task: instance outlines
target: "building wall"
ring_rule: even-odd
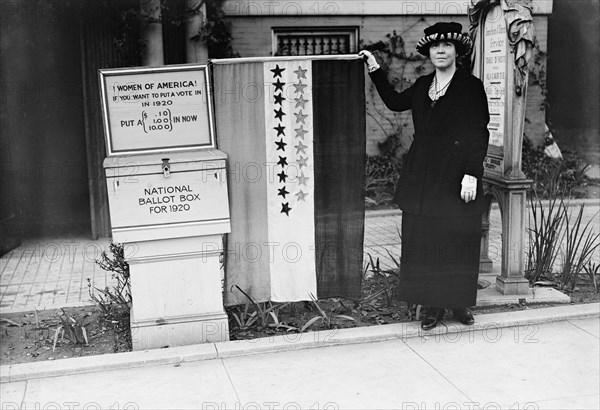
[[[331,17],[308,15],[232,15],[228,17],[231,23],[233,39],[232,44],[233,50],[243,57],[268,56],[272,55],[272,27],[287,27],[350,26],[359,28],[359,41],[363,46],[381,41],[386,41],[388,35],[395,31],[404,40],[406,54],[416,54],[415,47],[425,28],[439,21],[457,21],[463,25],[463,31],[468,31],[468,18],[463,15],[421,15],[414,14],[405,16],[397,15],[338,15]],[[381,152],[379,144],[392,134],[400,132],[401,151],[407,150],[411,142],[413,131],[410,113],[392,113],[386,109],[368,78],[366,84],[367,108],[367,153],[372,156]],[[544,100],[540,87],[532,86],[528,89],[527,118],[524,133],[539,144],[543,141],[545,118]],[[392,75],[400,76],[404,85],[410,85],[418,76],[432,72],[433,66],[424,58],[419,61],[410,62],[405,65],[391,67]],[[537,39],[540,50],[547,52],[547,15],[535,15]]]
[[[600,106],[600,79],[599,75],[600,51],[599,43],[600,33],[600,4],[597,0],[589,1],[556,0],[554,13],[549,20],[548,98],[549,102],[549,121],[553,129],[555,138],[561,148],[577,152],[589,163],[596,166],[595,176],[600,178],[600,122],[599,118]]]
[[[10,151],[10,158],[2,157],[2,184],[14,184],[14,207],[21,220],[20,228],[24,236],[80,235],[90,231],[90,222],[80,55],[78,30],[77,9],[59,0],[11,2],[2,0],[2,9],[0,70],[2,75],[2,137]]]

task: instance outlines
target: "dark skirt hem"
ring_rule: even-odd
[[[418,215],[402,212],[402,233],[401,266],[399,293],[400,299],[412,304],[456,308],[474,306],[476,303],[480,253],[481,233],[481,215],[472,215],[457,217],[435,217]]]

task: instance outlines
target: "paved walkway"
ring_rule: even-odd
[[[26,241],[23,245],[0,258],[0,311],[4,313],[86,305],[92,303],[88,293],[88,278],[94,287],[104,288],[111,283],[111,275],[98,267],[95,261],[104,250],[108,250],[109,239],[94,240],[75,238],[73,239],[50,239],[35,241]],[[397,267],[387,251],[397,259],[400,254],[400,242],[401,216],[398,211],[390,212],[368,212],[365,223],[365,239],[364,243],[365,263],[369,261],[368,255],[379,261],[381,268],[388,269]],[[490,219],[490,240],[489,253],[496,270],[500,270],[501,230],[500,212],[497,206],[492,208]],[[592,226],[595,232],[600,232],[600,219],[598,212],[600,205],[597,201],[586,201],[584,217],[585,222],[592,220]],[[595,263],[600,263],[600,249],[597,249],[594,256]]]
[[[0,287],[0,311],[5,312],[12,312],[87,305],[92,303],[88,293],[88,278],[95,287],[103,288],[111,283],[111,274],[101,269],[95,262],[103,250],[108,250],[109,239],[95,241],[73,238],[75,239],[49,239],[34,241],[27,241],[1,258]]]
[[[366,218],[364,247],[365,255],[365,263],[370,261],[369,254],[372,258],[375,264],[379,258],[379,266],[383,269],[392,269],[397,268],[396,260],[398,261],[401,249],[400,233],[401,231],[401,214],[397,211],[378,211],[368,213]],[[494,207],[490,215],[490,233],[489,254],[494,266],[500,268],[501,258],[501,215],[498,207]]]
[[[236,342],[222,342],[215,345],[219,358],[80,374],[70,374],[57,377],[31,378],[0,384],[1,409],[188,409],[331,409],[596,409],[600,408],[600,335],[598,316],[591,318],[529,324],[523,323],[515,327],[486,326],[477,331],[468,330],[425,337],[396,337],[391,340],[297,350],[240,356],[227,356],[227,348],[236,350]],[[347,329],[332,336],[332,340],[350,333],[365,332],[372,333],[392,329],[395,324],[365,329]],[[160,349],[143,353],[149,358],[172,349]],[[195,349],[209,348],[199,344]]]

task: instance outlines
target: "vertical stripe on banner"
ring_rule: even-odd
[[[313,110],[312,83],[312,66],[309,60],[265,62],[263,75],[266,83],[265,105],[266,155],[268,171],[266,201],[268,226],[269,268],[271,275],[271,301],[281,302],[310,300],[310,294],[316,295],[314,200]]]
[[[231,306],[248,302],[247,298],[235,287],[237,285],[257,302],[271,301],[269,261],[269,248],[264,246],[268,239],[265,199],[267,195],[267,185],[263,182],[267,179],[265,127],[264,120],[265,116],[263,66],[262,62],[232,64],[214,64],[213,71],[215,114],[219,149],[225,152],[228,156],[227,166],[229,199],[232,232],[227,235],[225,262],[226,273],[224,287],[225,305]]]
[[[337,297],[360,299],[363,263],[365,159],[366,152],[365,129],[365,78],[363,62],[358,60],[314,60],[313,65],[314,131],[315,181],[315,216],[318,298]]]

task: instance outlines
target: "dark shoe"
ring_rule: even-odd
[[[452,309],[454,318],[455,318],[460,322],[465,325],[473,325],[475,322],[474,318],[470,310],[466,308],[455,308],[457,309]]]
[[[445,309],[435,307],[431,307],[426,317],[421,324],[421,328],[424,330],[430,330],[436,327],[437,322],[443,319],[445,313]]]

